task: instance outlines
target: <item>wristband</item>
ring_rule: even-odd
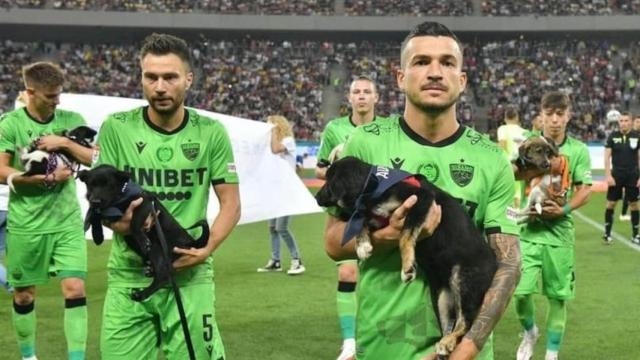
[[[573,209],[571,207],[569,203],[566,203],[563,207],[563,214],[566,215],[570,214]]]

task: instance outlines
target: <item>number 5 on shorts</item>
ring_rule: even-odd
[[[213,337],[213,325],[211,322],[213,315],[211,314],[204,314],[203,317],[203,337],[205,342],[209,342],[212,341]]]

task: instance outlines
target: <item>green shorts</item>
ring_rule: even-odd
[[[159,346],[168,360],[188,359],[188,353],[173,292],[170,288],[163,288],[143,302],[135,302],[130,297],[132,288],[123,288],[109,287],[107,292],[104,304],[100,347],[102,360],[156,359]],[[226,356],[215,318],[214,304],[215,300],[213,282],[184,286],[179,288],[188,323],[191,337],[197,359],[222,360]]]
[[[52,274],[63,278],[75,277],[85,279],[87,270],[87,247],[83,229],[79,227],[65,231],[47,234],[26,235],[7,232],[7,257],[8,279],[10,284],[15,287],[23,287],[43,284],[47,283],[49,278]]]
[[[575,256],[573,247],[561,247],[543,244],[534,243],[520,240],[522,256],[522,273],[520,281],[515,291],[515,295],[526,295],[538,292],[538,278],[541,273],[542,277],[542,285],[543,293],[546,297],[562,300],[569,300],[574,298],[575,294]]]

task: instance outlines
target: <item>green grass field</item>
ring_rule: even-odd
[[[270,254],[266,223],[239,226],[215,255],[218,320],[229,360],[335,359],[340,343],[335,307],[336,266],[325,256],[321,237],[324,223],[324,214],[294,217],[292,229],[300,245],[307,270],[303,276],[291,277],[283,273],[257,274],[255,268],[264,265]],[[640,317],[640,253],[618,241],[609,247],[600,243],[601,231],[577,219],[577,299],[570,303],[568,329],[561,352],[562,359],[596,359],[619,360],[640,358],[636,343],[640,336],[640,327],[637,322]],[[65,347],[62,325],[63,304],[57,281],[53,280],[50,284],[39,289],[36,304],[38,323],[37,347],[40,360],[65,359]],[[106,283],[105,265],[110,246],[108,242],[100,247],[90,244],[90,274],[87,282],[90,330],[88,349],[88,359],[98,359],[100,316]],[[511,306],[499,324],[495,333],[496,360],[514,359],[519,340],[519,329],[514,310]],[[11,300],[3,291],[0,295],[0,359],[20,359],[11,326],[10,318]],[[581,213],[600,223],[605,195],[596,193]],[[626,238],[630,236],[630,223],[616,221],[615,230]],[[538,297],[538,325],[543,323],[546,308],[543,297]],[[535,360],[544,358],[544,336],[538,344]]]

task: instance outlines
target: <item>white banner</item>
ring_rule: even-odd
[[[314,198],[302,181],[286,161],[271,152],[270,147],[271,124],[264,123],[201,110],[197,110],[200,114],[220,121],[226,128],[231,140],[240,182],[240,192],[242,211],[240,223],[250,223],[287,215],[313,213],[323,211],[317,205]],[[109,114],[120,111],[124,111],[148,104],[145,100],[89,95],[62,94],[60,108],[80,113],[91,127],[97,130]],[[208,221],[211,223],[219,211],[218,200],[212,190],[208,210]],[[88,207],[85,197],[86,189],[83,182],[77,181],[78,195],[84,215]],[[105,233],[105,237],[109,238],[110,234]]]

